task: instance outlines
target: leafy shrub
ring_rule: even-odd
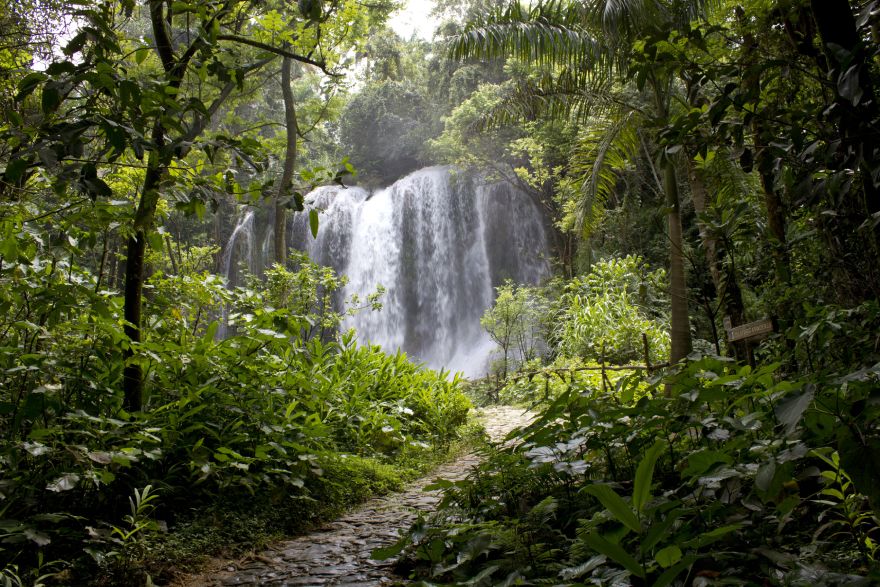
[[[644,358],[642,333],[648,336],[651,362],[657,364],[667,360],[669,351],[669,340],[667,320],[662,312],[666,278],[663,270],[650,271],[640,257],[628,256],[621,259],[608,259],[594,264],[586,276],[578,277],[567,283],[558,303],[556,339],[559,352],[564,355],[600,361],[604,352],[606,361],[620,364]]]
[[[559,356],[550,363],[543,365],[537,360],[525,365],[522,374],[509,378],[499,393],[499,402],[509,404],[526,404],[531,407],[544,406],[549,405],[573,385],[581,388],[614,391],[625,403],[639,398],[650,391],[644,371],[604,370],[604,383],[601,364],[576,358]]]
[[[541,288],[508,283],[498,288],[495,303],[481,318],[481,324],[499,348],[500,365],[496,370],[502,380],[511,370],[534,371],[540,366],[539,358],[551,358],[553,362],[544,369],[573,373],[583,379],[595,376],[578,370],[589,362],[598,366],[603,359],[608,364],[643,363],[645,358],[643,335],[647,337],[649,358],[654,365],[666,362],[669,352],[668,321],[665,316],[665,271],[651,271],[640,257],[629,256],[619,259],[613,258],[595,263],[588,274],[563,283],[557,280]],[[533,386],[518,379],[511,383],[504,384],[508,401],[533,401],[542,395],[534,392]],[[501,385],[495,384],[486,391],[496,400]],[[605,384],[614,384],[621,376],[613,374]],[[553,396],[547,383],[544,397]]]
[[[539,288],[513,284],[510,280],[496,289],[496,297],[492,307],[487,310],[481,318],[480,324],[498,346],[501,357],[501,366],[499,370],[503,378],[512,367],[536,358],[539,352],[546,343],[547,300]]]
[[[376,554],[386,556],[406,547],[405,565],[434,584],[455,585],[560,584],[681,584],[695,577],[719,577],[742,584],[869,584],[880,576],[875,559],[880,522],[868,499],[879,480],[869,446],[879,426],[876,413],[853,412],[877,385],[880,368],[865,369],[845,377],[789,382],[778,378],[778,364],[755,370],[716,359],[703,359],[677,370],[640,398],[622,402],[619,394],[575,380],[518,436],[520,443],[495,450],[471,479],[448,484],[443,510],[431,519],[421,521],[399,545]],[[860,451],[861,460],[842,458],[860,442],[870,443]],[[861,442],[847,436],[853,428],[864,432]]]
[[[338,287],[339,279],[304,260],[296,270],[271,269],[266,291],[253,287],[229,291],[210,273],[155,277],[150,283],[147,328],[133,359],[142,365],[147,382],[144,411],[133,415],[122,410],[121,373],[125,344],[120,300],[109,293],[95,293],[94,277],[79,267],[36,259],[19,265],[4,264],[0,279],[0,304],[8,321],[0,331],[0,511],[0,567],[7,576],[31,577],[33,572],[58,570],[74,561],[83,568],[93,564],[123,583],[130,582],[162,538],[152,523],[160,519],[173,527],[181,513],[216,499],[244,500],[246,496],[282,494],[308,505],[326,501],[328,509],[304,505],[303,510],[327,511],[398,483],[380,464],[338,455],[369,455],[386,462],[449,444],[471,406],[461,391],[459,381],[411,364],[404,355],[387,356],[377,348],[355,347],[352,336],[330,336],[339,319],[324,302]],[[232,336],[218,340],[218,317],[228,305]],[[340,490],[334,471],[359,482]],[[130,508],[129,496],[143,507]],[[68,561],[47,567],[47,561]]]

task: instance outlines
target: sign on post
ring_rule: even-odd
[[[732,342],[762,337],[774,332],[774,326],[772,318],[761,320],[734,327],[729,327],[727,330],[729,342]]]

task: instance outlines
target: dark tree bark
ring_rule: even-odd
[[[297,155],[297,136],[298,132],[294,98],[291,86],[291,73],[293,60],[285,55],[282,62],[281,77],[282,92],[284,105],[287,142],[282,176],[278,187],[275,199],[274,246],[275,262],[281,265],[285,265],[287,257],[286,234],[286,200],[290,195]]]
[[[161,186],[167,175],[168,168],[174,158],[184,158],[192,144],[204,131],[211,119],[236,86],[236,81],[228,81],[204,115],[197,116],[173,150],[166,142],[167,137],[160,117],[154,124],[148,162],[138,206],[133,224],[133,230],[128,242],[124,290],[124,305],[125,331],[130,343],[124,354],[126,363],[123,374],[124,408],[131,413],[143,410],[143,373],[140,366],[132,361],[137,347],[142,340],[141,320],[144,276],[144,259],[148,235],[152,227],[160,195]],[[162,64],[168,89],[179,90],[192,58],[208,45],[208,40],[200,35],[177,56],[168,29],[171,18],[170,2],[163,0],[147,0],[155,44],[155,50]],[[217,39],[255,46],[273,54],[244,68],[245,73],[259,69],[281,55],[288,61],[294,60],[314,65],[326,71],[323,63],[296,54],[285,48],[278,48],[234,35],[218,35]],[[295,117],[293,126],[288,128],[288,143],[291,131],[296,139]],[[289,101],[292,108],[292,92]],[[289,92],[289,73],[287,87]],[[291,108],[291,115],[296,116]]]
[[[670,253],[670,269],[669,273],[671,306],[670,321],[671,345],[670,362],[675,363],[686,357],[692,351],[686,279],[684,264],[683,242],[679,192],[676,169],[673,161],[668,159],[663,163],[664,187],[666,198]]]
[[[167,165],[160,162],[163,156],[155,152],[151,154],[146,172],[141,196],[134,220],[134,230],[128,241],[124,295],[124,316],[126,323],[124,330],[129,340],[129,346],[124,353],[125,365],[123,374],[124,392],[124,408],[130,412],[140,411],[143,406],[143,373],[140,365],[130,362],[135,353],[135,348],[142,340],[142,306],[144,275],[144,261],[148,233],[152,226],[159,199],[159,190],[161,182],[167,170]],[[164,131],[158,122],[154,128],[153,139],[155,146],[162,150],[164,146]]]

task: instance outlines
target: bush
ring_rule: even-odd
[[[242,289],[228,292],[219,280],[207,274],[154,278],[147,330],[133,360],[141,363],[148,384],[143,413],[124,413],[120,386],[123,344],[121,301],[109,294],[95,294],[92,277],[80,268],[36,262],[13,270],[5,266],[0,283],[0,303],[17,321],[0,332],[0,423],[5,435],[0,441],[0,491],[2,495],[0,535],[3,572],[25,577],[75,564],[130,582],[160,538],[158,519],[173,527],[179,516],[219,498],[260,501],[279,494],[297,500],[316,515],[351,503],[374,490],[386,490],[400,482],[384,465],[418,450],[441,448],[452,442],[470,407],[458,380],[411,364],[404,355],[387,356],[377,348],[356,347],[351,336],[330,337],[340,315],[327,312],[320,295],[331,295],[339,280],[304,260],[296,270],[270,269],[268,290]],[[223,305],[229,305],[233,336],[218,341],[216,316]],[[81,312],[83,305],[93,308],[92,315]]]
[[[593,265],[589,274],[574,279],[566,285],[558,303],[556,338],[559,354],[597,361],[602,359],[602,353],[607,362],[621,364],[633,361],[644,361],[642,333],[648,336],[651,362],[655,364],[667,361],[669,353],[668,322],[661,309],[669,305],[664,302],[665,274],[663,270],[650,271],[640,257],[628,256],[622,259],[612,259],[601,261]]]
[[[642,397],[623,398],[588,381],[570,381],[520,436],[520,442],[494,451],[471,479],[451,484],[439,514],[418,524],[410,535],[381,556],[406,548],[404,564],[432,582],[447,585],[547,584],[682,584],[689,577],[719,577],[738,584],[814,585],[873,584],[880,576],[877,557],[880,526],[874,496],[880,480],[870,446],[877,437],[880,408],[866,408],[865,399],[876,394],[880,369],[873,367],[842,376],[781,381],[777,364],[755,370],[714,358],[688,363],[652,386]],[[861,441],[849,436],[854,426],[865,434]]]

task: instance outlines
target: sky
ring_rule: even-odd
[[[389,26],[404,39],[409,39],[413,33],[426,40],[430,40],[437,25],[437,20],[430,16],[435,3],[434,0],[403,0],[407,3],[405,8],[392,16],[389,20]]]

